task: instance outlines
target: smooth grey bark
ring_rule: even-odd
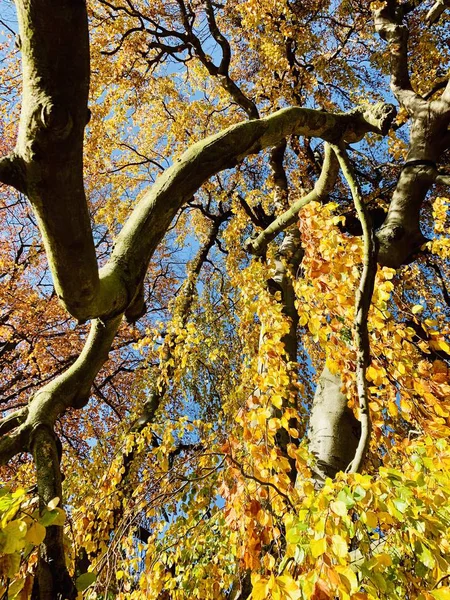
[[[16,0],[22,60],[22,106],[18,137],[13,159],[15,167],[23,173],[24,184],[20,186],[26,193],[37,217],[52,272],[57,293],[76,312],[83,303],[92,301],[98,289],[98,271],[83,183],[83,145],[84,129],[88,119],[88,101],[90,66],[86,6],[84,1],[62,0]]]
[[[414,91],[411,84],[408,67],[408,29],[404,22],[404,8],[391,0],[381,8],[374,11],[375,31],[387,42],[391,57],[391,89],[400,105],[404,107],[411,118],[411,127],[408,154],[391,201],[388,214],[384,223],[377,234],[379,245],[379,264],[397,268],[406,263],[425,240],[420,231],[419,215],[421,207],[425,198],[438,176],[436,164],[450,144],[450,135],[448,129],[450,122],[450,82],[446,87],[440,98],[433,100],[426,100]],[[442,3],[436,2],[432,10]]]
[[[325,366],[320,376],[313,402],[310,417],[308,435],[310,452],[316,457],[316,462],[313,468],[314,477],[319,487],[327,477],[334,478],[338,472],[345,471],[353,459],[360,439],[361,427],[353,412],[348,406],[347,397],[341,392],[342,382],[339,374],[332,374],[329,369]]]

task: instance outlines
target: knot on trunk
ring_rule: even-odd
[[[48,101],[42,105],[40,113],[40,120],[43,127],[56,137],[60,139],[65,139],[71,132],[73,125],[73,120],[67,108],[59,104]]]

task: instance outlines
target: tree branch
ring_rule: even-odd
[[[157,179],[156,183],[137,206],[121,231],[110,259],[99,274],[83,185],[82,151],[84,127],[87,121],[87,103],[89,76],[89,55],[87,17],[84,3],[62,0],[52,18],[52,27],[60,31],[69,20],[72,25],[67,35],[51,35],[40,16],[51,10],[48,0],[37,0],[32,3],[18,0],[19,21],[24,40],[22,45],[23,63],[24,99],[16,152],[25,161],[27,186],[30,200],[37,215],[57,293],[69,313],[82,322],[98,317],[105,321],[121,315],[133,301],[132,319],[140,314],[143,305],[137,296],[150,259],[179,209],[211,176],[240,162],[247,156],[276,145],[285,137],[292,134],[320,137],[331,142],[339,140],[358,141],[368,131],[383,132],[393,110],[378,114],[376,110],[346,114],[332,114],[299,107],[281,110],[265,118],[235,125],[194,145]],[[187,12],[182,0],[178,0],[184,22],[189,32],[191,16]],[[69,64],[71,77],[66,77]],[[54,61],[55,53],[62,60]]]
[[[26,192],[26,183],[24,173],[24,165],[22,160],[15,154],[11,154],[0,159],[0,183],[14,187],[18,191],[25,194]]]
[[[38,598],[63,598],[67,600],[76,600],[78,593],[66,567],[63,533],[63,526],[57,525],[47,527],[44,541],[39,548],[39,559],[34,588],[34,595],[39,589]],[[32,430],[30,443],[35,463],[40,506],[40,511],[44,510],[49,502],[55,498],[62,500],[62,483],[60,467],[60,458],[53,428],[40,424]]]
[[[408,67],[408,27],[402,22],[403,18],[402,10],[398,9],[394,0],[390,0],[384,2],[382,7],[373,11],[375,30],[381,38],[388,42],[388,46],[391,57],[391,88],[399,103],[405,107],[408,112],[412,112],[412,105],[420,98],[413,90],[411,84]]]
[[[428,12],[426,16],[426,20],[429,24],[433,24],[438,22],[446,8],[450,8],[450,0],[436,0],[431,8]]]
[[[351,164],[345,150],[345,146],[332,146],[350,188],[359,219],[362,225],[364,246],[363,253],[363,268],[355,300],[355,314],[354,335],[356,350],[356,379],[359,403],[359,417],[361,424],[361,434],[354,458],[347,468],[347,472],[354,473],[359,471],[370,443],[371,424],[366,376],[366,370],[370,360],[370,346],[367,325],[368,315],[371,303],[377,267],[377,242],[372,227],[370,215],[363,201],[361,192]]]
[[[14,412],[7,415],[7,416],[0,420],[0,436],[4,435],[8,433],[17,427],[25,422],[28,414],[28,408],[24,407]]]
[[[1,438],[0,439],[0,465],[5,465],[16,455],[27,450],[29,441],[29,427],[24,423],[17,428],[14,432]]]
[[[278,234],[296,221],[299,211],[307,204],[312,201],[322,201],[330,192],[334,187],[339,169],[338,163],[334,154],[329,145],[325,143],[325,156],[321,174],[312,191],[292,204],[290,208],[273,221],[269,226],[254,239],[247,240],[246,247],[252,254],[259,255],[263,253],[269,242],[273,240]]]

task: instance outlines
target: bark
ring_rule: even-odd
[[[361,427],[353,412],[348,406],[346,396],[341,392],[342,382],[339,374],[332,374],[329,369],[325,366],[320,376],[310,415],[308,436],[309,442],[309,449],[316,459],[313,471],[317,486],[321,486],[327,477],[334,478],[338,472],[345,471],[355,456],[361,433]]]
[[[68,572],[65,562],[65,556],[63,538],[63,526],[47,526],[45,541],[39,546],[39,557],[38,566],[33,588],[32,600],[75,600],[78,593]],[[60,458],[53,429],[42,424],[34,428],[31,437],[31,447],[35,463],[40,505],[40,511],[44,510],[47,504],[55,498],[62,499],[62,487],[60,465]]]
[[[19,25],[23,80],[22,106],[18,137],[15,152],[17,166],[24,171],[25,189],[37,217],[58,294],[76,313],[85,302],[91,302],[98,292],[98,271],[83,183],[83,143],[84,129],[88,119],[88,100],[90,65],[86,7],[84,2],[68,0],[38,0],[34,1],[16,0]]]
[[[399,103],[406,109],[412,120],[408,154],[391,201],[389,211],[385,222],[377,234],[379,245],[379,264],[397,268],[409,261],[425,239],[420,230],[420,210],[427,194],[438,177],[436,164],[450,143],[448,128],[450,123],[450,98],[449,83],[439,99],[426,101],[413,90],[410,80],[408,66],[408,28],[403,22],[403,13],[394,2],[385,2],[383,7],[374,11],[375,31],[387,41],[391,57],[391,88]],[[442,3],[436,2],[434,8]]]

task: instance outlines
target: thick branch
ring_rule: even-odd
[[[395,1],[389,0],[380,8],[373,11],[374,17],[375,31],[379,34],[381,38],[387,41],[391,58],[391,63],[390,67],[391,75],[391,88],[399,103],[405,107],[410,112],[415,101],[420,97],[413,91],[410,80],[408,66],[408,27],[402,22],[403,14],[401,10],[397,9]]]
[[[320,375],[310,415],[308,432],[309,448],[316,458],[316,463],[313,468],[314,476],[317,487],[321,487],[327,477],[334,478],[338,472],[345,470],[354,458],[361,435],[361,425],[354,415],[352,410],[348,407],[347,398],[341,391],[342,381],[339,374],[332,374],[326,365]]]
[[[370,360],[370,347],[367,323],[377,268],[377,242],[372,226],[370,215],[363,201],[360,189],[344,147],[340,146],[332,146],[350,188],[359,219],[362,225],[364,246],[363,251],[363,268],[355,300],[355,313],[354,336],[356,351],[356,379],[359,403],[359,417],[361,424],[361,436],[353,459],[347,468],[347,472],[358,472],[361,466],[370,443],[371,424],[366,376],[366,370]]]
[[[28,414],[27,406],[23,408],[18,410],[7,415],[7,416],[0,420],[0,436],[4,435],[8,433],[25,422]]]
[[[89,86],[89,47],[87,18],[85,2],[42,0],[16,0],[21,42],[23,82],[22,106],[18,137],[15,152],[23,163],[27,194],[36,214],[52,272],[57,293],[75,315],[83,304],[91,302],[98,292],[98,271],[83,183],[83,136],[88,117],[87,103]],[[51,15],[50,20],[42,15]]]
[[[33,598],[39,598],[39,600],[52,600],[59,598],[66,600],[75,600],[78,593],[66,567],[63,534],[63,526],[52,525],[47,528],[44,541],[39,548],[39,559],[36,579],[33,591]],[[62,499],[62,484],[60,466],[60,458],[53,429],[43,425],[39,425],[33,429],[31,437],[31,448],[35,463],[40,505],[40,511],[44,510],[47,504],[55,498]]]
[[[89,79],[89,55],[85,4],[62,0],[54,11],[51,0],[41,0],[31,3],[18,0],[18,11],[22,38],[24,97],[16,152],[25,162],[28,195],[37,215],[57,293],[69,312],[81,321],[98,316],[105,320],[122,313],[136,300],[149,260],[179,208],[190,198],[208,178],[224,169],[232,167],[247,156],[279,143],[285,137],[292,134],[321,137],[329,141],[361,139],[367,131],[385,131],[386,114],[379,115],[373,112],[335,115],[303,108],[285,109],[263,119],[238,124],[193,146],[166,171],[138,205],[120,233],[114,252],[99,277],[83,185],[82,154],[83,130],[88,117],[87,98]],[[40,16],[51,11],[55,35],[45,27]],[[64,37],[56,34],[62,30],[66,31]]]
[[[14,187],[17,190],[22,193],[26,193],[26,184],[24,174],[24,165],[22,160],[17,156],[13,154],[4,157],[0,159],[0,183]]]

